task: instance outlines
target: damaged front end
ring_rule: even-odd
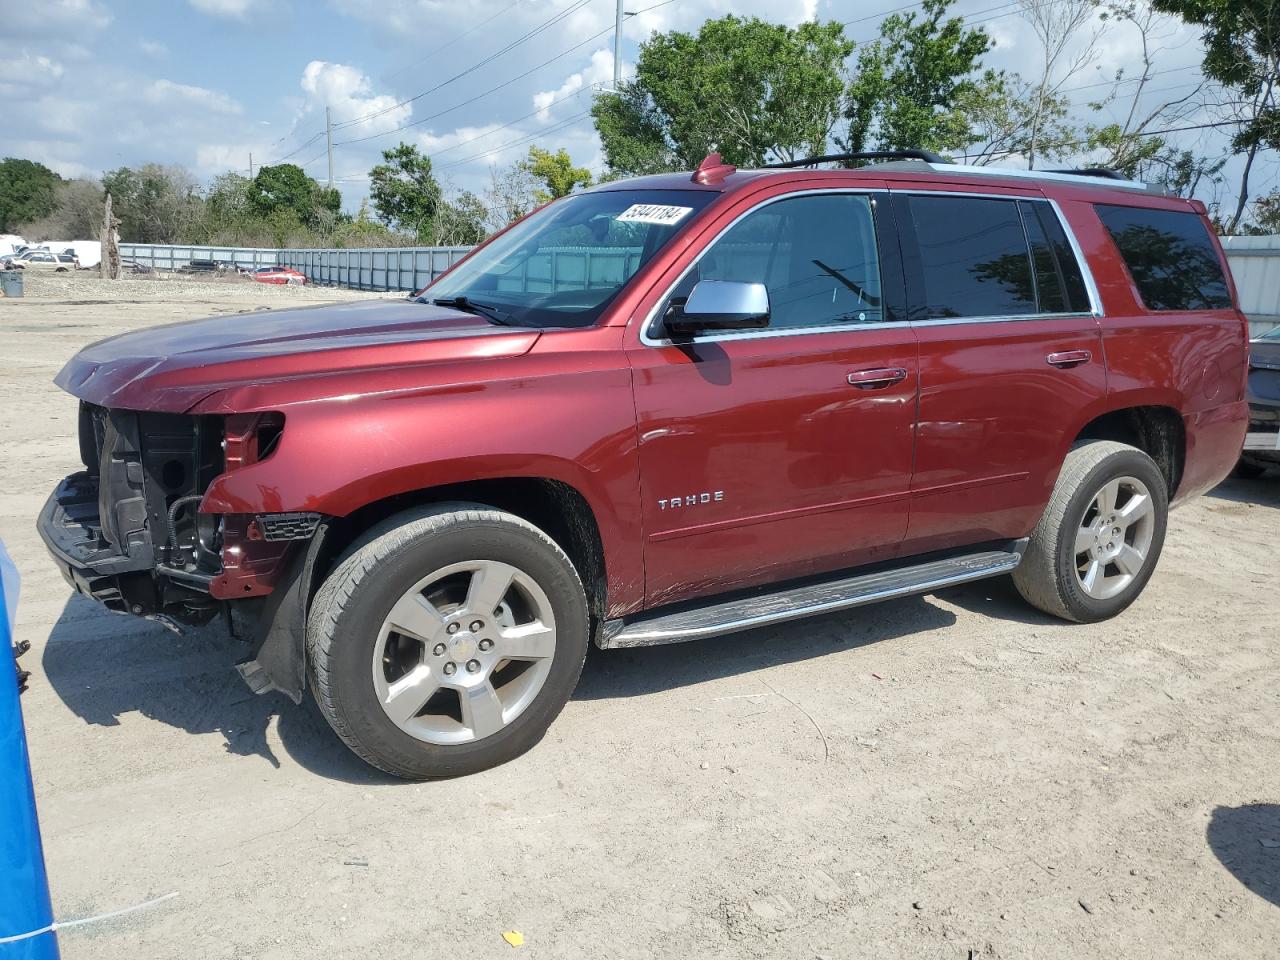
[[[324,517],[313,513],[210,514],[199,511],[206,489],[221,474],[270,458],[283,433],[284,421],[280,414],[187,415],[110,409],[81,401],[78,440],[85,469],[62,480],[41,511],[37,529],[67,580],[76,590],[114,610],[157,620],[173,629],[206,623],[221,612],[229,618],[234,604],[260,643],[256,656],[239,669],[257,693],[277,688],[299,702],[304,682],[301,641],[311,569],[323,538]]]

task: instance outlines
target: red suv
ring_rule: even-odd
[[[822,159],[741,172],[711,156],[694,172],[613,182],[550,204],[493,238],[419,295],[197,321],[127,334],[85,348],[56,377],[79,400],[83,470],[60,483],[38,521],[50,551],[75,588],[113,608],[172,624],[204,622],[222,611],[244,623],[258,650],[239,670],[254,690],[280,689],[298,702],[308,684],[337,734],[365,760],[399,777],[424,778],[471,772],[514,757],[537,742],[574,690],[588,646],[639,646],[717,635],[1006,573],[1037,608],[1082,623],[1117,615],[1141,593],[1160,557],[1169,505],[1216,485],[1236,463],[1246,430],[1246,324],[1203,206],[1097,171],[1049,173],[959,167],[917,150],[859,169],[819,169]]]

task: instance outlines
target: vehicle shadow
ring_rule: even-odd
[[[227,752],[240,756],[257,756],[279,768],[268,731],[275,717],[275,734],[288,756],[308,770],[329,779],[360,784],[399,782],[362,763],[333,733],[308,694],[299,707],[280,694],[252,695],[233,667],[251,652],[247,644],[228,638],[220,621],[176,635],[157,624],[107,612],[83,597],[70,596],[46,643],[41,663],[47,681],[70,710],[88,725],[115,726],[125,714],[135,713],[195,735],[220,734]],[[574,698],[588,700],[632,697],[747,672],[764,667],[803,661],[842,649],[868,645],[954,624],[955,615],[920,596],[737,635],[663,647],[605,651],[592,649]]]
[[[1280,508],[1280,469],[1274,469],[1256,479],[1229,478],[1207,493],[1206,496],[1241,503],[1249,503]]]
[[[1273,904],[1280,905],[1280,804],[1255,803],[1234,807],[1219,806],[1214,810],[1206,831],[1207,842],[1216,857],[1247,889]]]
[[[134,712],[196,735],[221,734],[227,752],[241,756],[258,756],[279,768],[268,731],[274,716],[276,735],[291,758],[310,771],[330,779],[361,784],[400,782],[370,767],[350,752],[331,730],[308,694],[299,707],[280,694],[253,695],[233,667],[252,653],[249,645],[229,638],[220,620],[177,636],[160,625],[109,612],[81,596],[70,596],[46,643],[41,663],[47,680],[66,706],[89,725],[116,726],[123,715]]]
[[[584,672],[572,699],[589,700],[635,697],[783,664],[801,662],[840,650],[864,646],[954,624],[956,615],[920,597],[912,597],[838,613],[704,640],[660,646],[589,651]]]

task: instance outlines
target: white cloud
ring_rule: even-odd
[[[217,176],[229,170],[233,170],[247,175],[250,155],[254,157],[255,169],[268,160],[268,147],[261,143],[217,143],[199,145],[196,149],[195,169],[197,173],[207,176]]]
[[[43,96],[36,100],[34,113],[42,129],[53,133],[74,136],[85,128],[92,120],[95,109],[94,105],[85,101],[79,101],[56,96]]]
[[[157,41],[153,41],[145,39],[139,39],[138,45],[142,52],[150,56],[159,58],[168,56],[169,51],[165,44]]]
[[[305,67],[300,84],[307,97],[308,105],[304,112],[321,111],[328,105],[335,123],[356,123],[347,129],[350,134],[364,135],[386,132],[406,122],[412,115],[412,104],[398,104],[395,96],[373,94],[371,79],[354,66],[313,60]]]
[[[231,115],[243,113],[243,109],[239,103],[227,95],[205,88],[177,83],[164,79],[153,81],[144,91],[143,96],[149,102],[160,105],[189,104],[218,113]]]
[[[64,66],[48,57],[41,55],[33,55],[24,50],[20,59],[0,59],[0,82],[9,82],[19,85],[32,85],[60,78],[64,71]]]
[[[551,91],[543,91],[533,94],[533,105],[538,111],[537,119],[545,123],[550,117],[550,107],[555,103],[593,85],[611,83],[613,75],[613,53],[607,49],[600,49],[592,54],[590,64],[582,70],[569,76],[558,89]]]
[[[245,19],[247,14],[255,4],[256,0],[189,0],[190,5],[195,9],[209,15],[231,19]]]
[[[42,0],[42,2],[20,2],[6,5],[3,14],[3,32],[12,36],[34,35],[45,36],[57,35],[64,40],[66,33],[87,29],[92,30],[100,29],[111,22],[112,14],[97,0]]]

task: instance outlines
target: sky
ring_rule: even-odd
[[[195,0],[0,0],[0,155],[37,159],[65,176],[98,176],[105,170],[151,162],[182,164],[204,182],[228,170],[288,160],[323,182],[328,175],[324,133],[326,105],[334,124],[334,175],[348,209],[354,210],[368,191],[367,175],[383,150],[403,140],[424,149],[447,187],[483,192],[492,165],[505,166],[524,156],[530,143],[568,150],[577,164],[603,170],[600,146],[588,116],[593,91],[612,82],[614,1],[601,0]],[[628,0],[622,63],[629,74],[640,41],[656,31],[695,30],[706,19],[732,13],[794,24],[810,19],[845,21],[847,35],[859,41],[873,38],[883,14],[906,3],[902,0]],[[960,0],[955,9],[988,30],[997,42],[985,65],[1032,74],[1040,51],[1010,0]],[[1193,91],[1199,81],[1200,45],[1196,31],[1172,20],[1166,25],[1148,102]],[[1105,94],[1116,72],[1136,70],[1136,33],[1112,25],[1100,37],[1097,60],[1066,85],[1080,105]],[[1182,144],[1222,150],[1222,133],[1201,131],[1180,135]],[[1265,163],[1256,186],[1276,188],[1276,164]]]

